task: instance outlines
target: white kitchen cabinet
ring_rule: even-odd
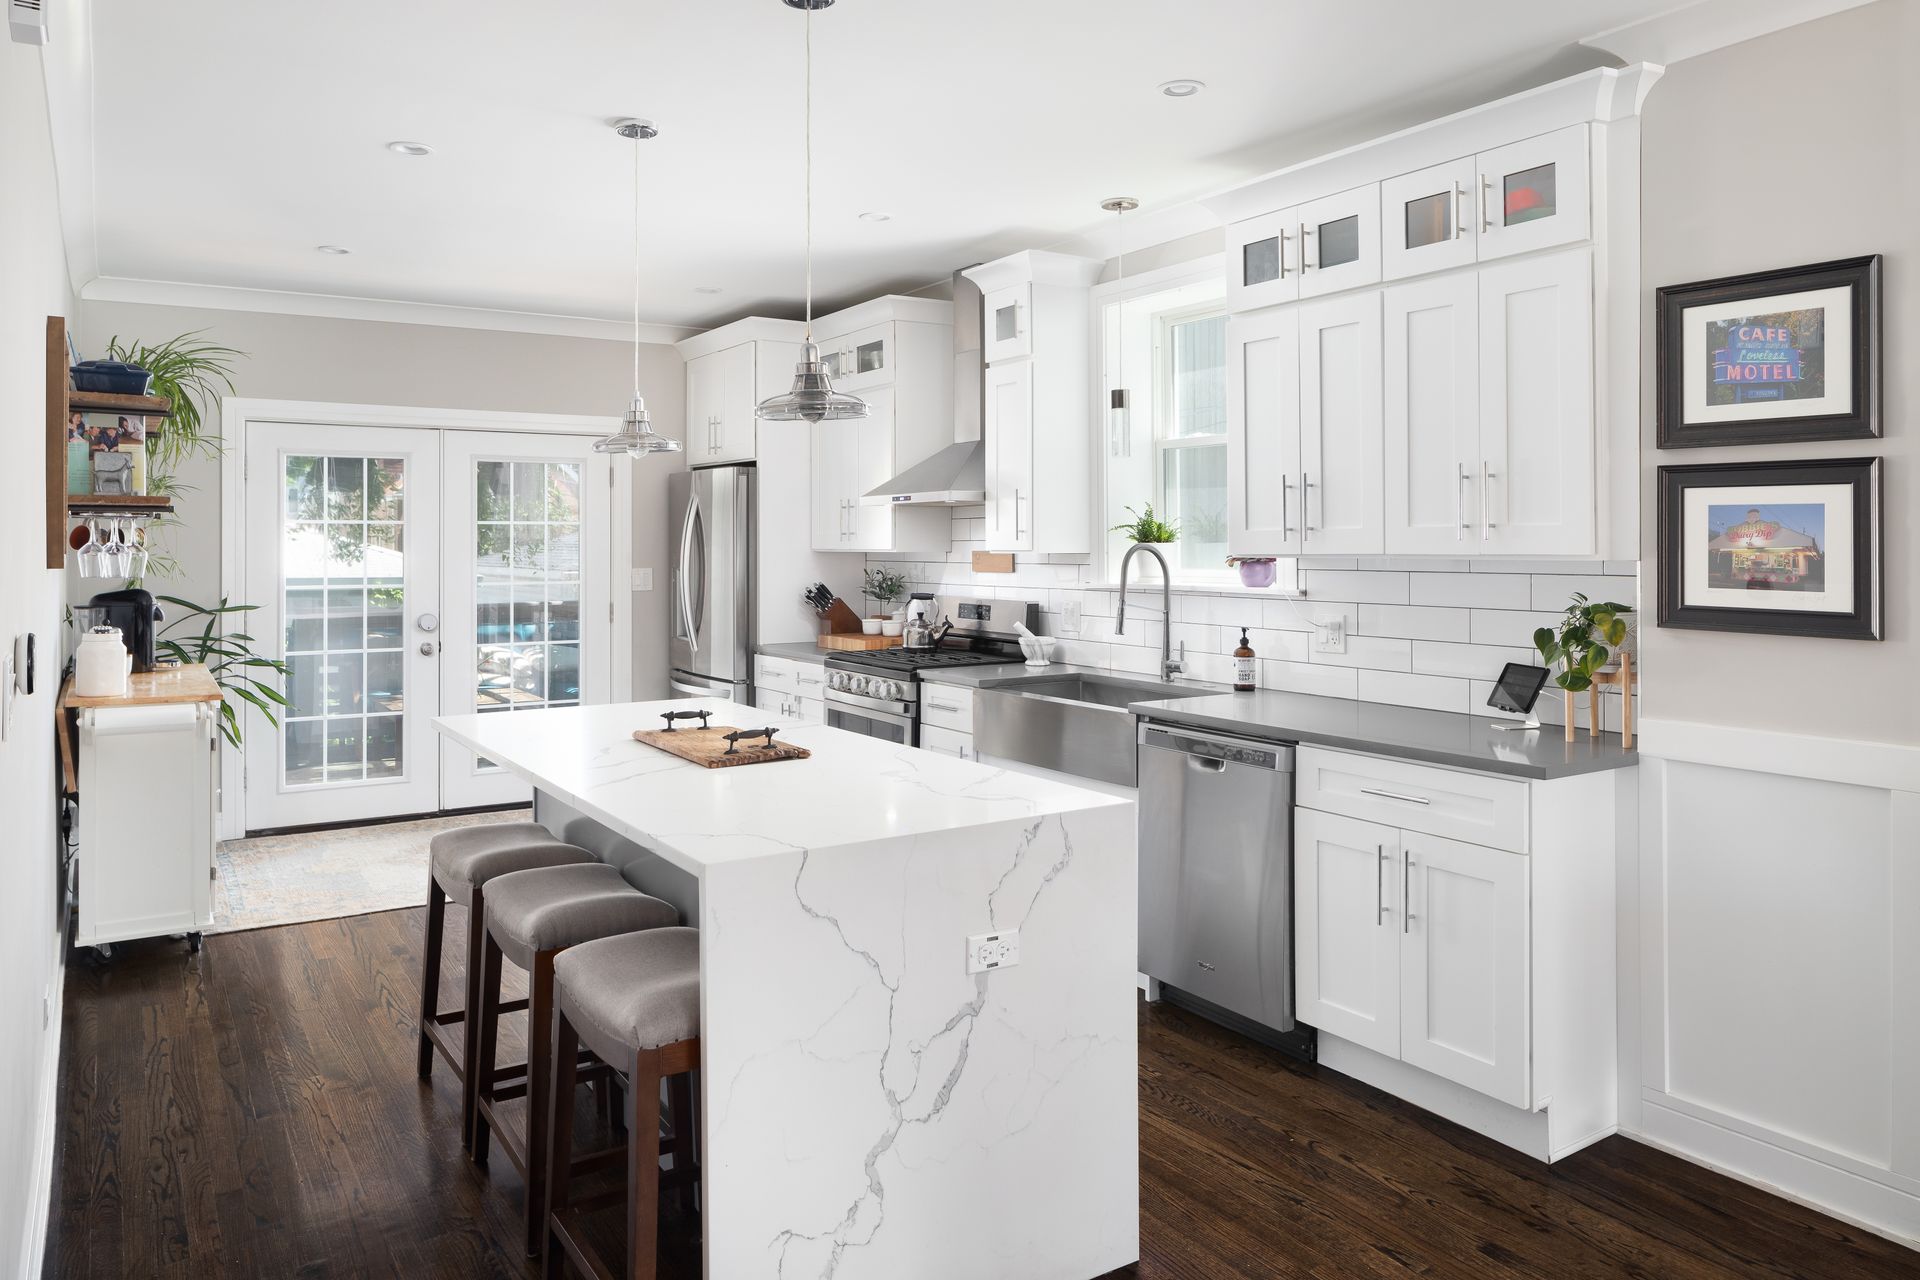
[[[1576,124],[1476,155],[1478,192],[1478,257],[1481,261],[1583,241],[1591,235],[1589,152],[1589,125]]]
[[[1470,270],[1392,286],[1384,290],[1384,551],[1390,555],[1467,553],[1469,530],[1478,530],[1479,388],[1479,292],[1477,275]]]
[[[1428,272],[1472,265],[1477,260],[1479,228],[1476,200],[1478,173],[1473,157],[1466,157],[1386,180],[1380,186],[1382,256],[1381,278],[1393,280]]]
[[[962,759],[977,759],[972,735],[924,723],[919,726],[919,748]]]
[[[1093,549],[1090,378],[1089,289],[1103,267],[1096,260],[1032,250],[966,270],[984,295],[985,359],[983,426],[986,478],[986,549],[1084,555]]]
[[[1035,480],[1033,405],[1033,365],[1029,360],[989,366],[985,375],[983,420],[987,493],[985,539],[988,547],[997,550],[1034,550],[1034,530],[1031,517]]]
[[[1299,242],[1299,297],[1305,299],[1376,283],[1381,279],[1379,186],[1372,183],[1301,205],[1296,212]]]
[[[1595,435],[1592,256],[1585,248],[1482,267],[1479,271],[1479,455],[1477,475],[1479,552],[1517,555],[1587,555],[1595,551],[1597,518]]]
[[[1400,832],[1392,827],[1302,808],[1295,811],[1295,883],[1294,890],[1297,1016],[1305,1023],[1393,1058],[1399,1055],[1401,1036],[1401,941],[1397,911],[1390,905],[1397,896],[1400,871]]]
[[[1369,291],[1299,306],[1300,459],[1303,551],[1310,554],[1380,554],[1382,546],[1382,342],[1380,297]]]
[[[858,469],[857,452],[858,437],[845,422],[823,422],[812,425],[810,455],[810,524],[813,549],[823,551],[849,551],[857,529],[857,517],[853,509],[852,478]]]
[[[1300,295],[1298,224],[1294,221],[1295,209],[1285,209],[1236,222],[1228,227],[1228,275],[1226,304],[1230,315],[1296,300]]]
[[[810,723],[824,722],[824,665],[762,655],[756,655],[754,705],[758,708]]]
[[[1405,1062],[1517,1107],[1530,1106],[1530,966],[1528,857],[1416,832],[1399,835],[1402,881],[1399,1057]]]
[[[859,392],[867,388],[891,384],[895,380],[894,359],[894,324],[890,321],[870,325],[860,330],[820,341],[820,358],[837,391]]]
[[[1237,555],[1300,553],[1301,498],[1295,490],[1300,452],[1299,311],[1293,307],[1230,316],[1227,326],[1229,426],[1229,552]]]
[[[687,455],[690,466],[753,460],[756,455],[757,430],[756,407],[756,345],[749,340],[687,361]]]
[[[895,542],[895,512],[889,507],[862,504],[862,496],[895,475],[895,410],[893,390],[879,387],[863,395],[871,411],[866,418],[812,423],[812,478],[814,547],[820,550],[886,552],[899,549]]]

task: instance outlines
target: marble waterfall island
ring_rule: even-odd
[[[707,1277],[857,1280],[1086,1280],[1138,1259],[1138,1150],[1135,1035],[1136,849],[1133,802],[714,700],[690,700],[439,718],[439,732],[530,781],[541,822],[619,866],[635,885],[673,901],[701,932],[704,1245]],[[717,724],[776,725],[812,759],[708,770],[632,740],[634,729],[659,727],[662,710],[710,709]],[[1018,964],[970,975],[968,937],[1017,929]]]

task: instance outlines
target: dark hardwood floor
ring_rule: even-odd
[[[210,938],[197,957],[177,943],[128,944],[105,966],[75,954],[67,976],[55,1198],[45,1274],[48,1278],[533,1277],[519,1253],[519,1181],[498,1157],[490,1180],[464,1159],[456,1133],[457,1090],[443,1067],[425,1089],[412,1072],[421,911],[404,911]],[[1170,1280],[1228,1277],[1640,1277],[1679,1280],[1725,1277],[1920,1278],[1920,1254],[1618,1137],[1548,1168],[1332,1072],[1298,1064],[1175,1008],[1141,1007],[1142,1262],[1121,1275]],[[680,1222],[663,1277],[697,1277],[697,1250]]]

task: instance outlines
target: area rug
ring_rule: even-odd
[[[438,832],[485,823],[528,820],[529,809],[521,809],[236,840],[217,845],[212,933],[233,932],[424,905],[430,841]]]

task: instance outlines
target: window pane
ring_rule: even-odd
[[[368,778],[387,778],[403,776],[404,772],[402,721],[398,715],[369,716],[365,723],[367,774]]]
[[[1226,432],[1226,316],[1212,316],[1171,326],[1172,419],[1168,434],[1182,437]]]
[[[1175,545],[1178,557],[1175,573],[1199,571],[1213,573],[1222,572],[1227,551],[1227,528],[1226,445],[1214,445],[1164,450],[1164,492],[1161,499],[1169,520],[1178,520],[1179,538]]]
[[[1404,209],[1405,226],[1404,239],[1405,247],[1410,249],[1434,244],[1453,238],[1453,228],[1451,222],[1454,202],[1452,192],[1441,192],[1405,202]]]
[[[1360,255],[1359,236],[1359,219],[1357,214],[1332,221],[1319,224],[1318,231],[1319,248],[1314,262],[1321,270],[1357,261]]]
[[[1513,226],[1551,216],[1557,212],[1556,169],[1553,163],[1507,175],[1504,179],[1504,225]]]
[[[1279,279],[1280,269],[1280,241],[1276,236],[1245,244],[1243,248],[1243,285],[1250,286]]]

